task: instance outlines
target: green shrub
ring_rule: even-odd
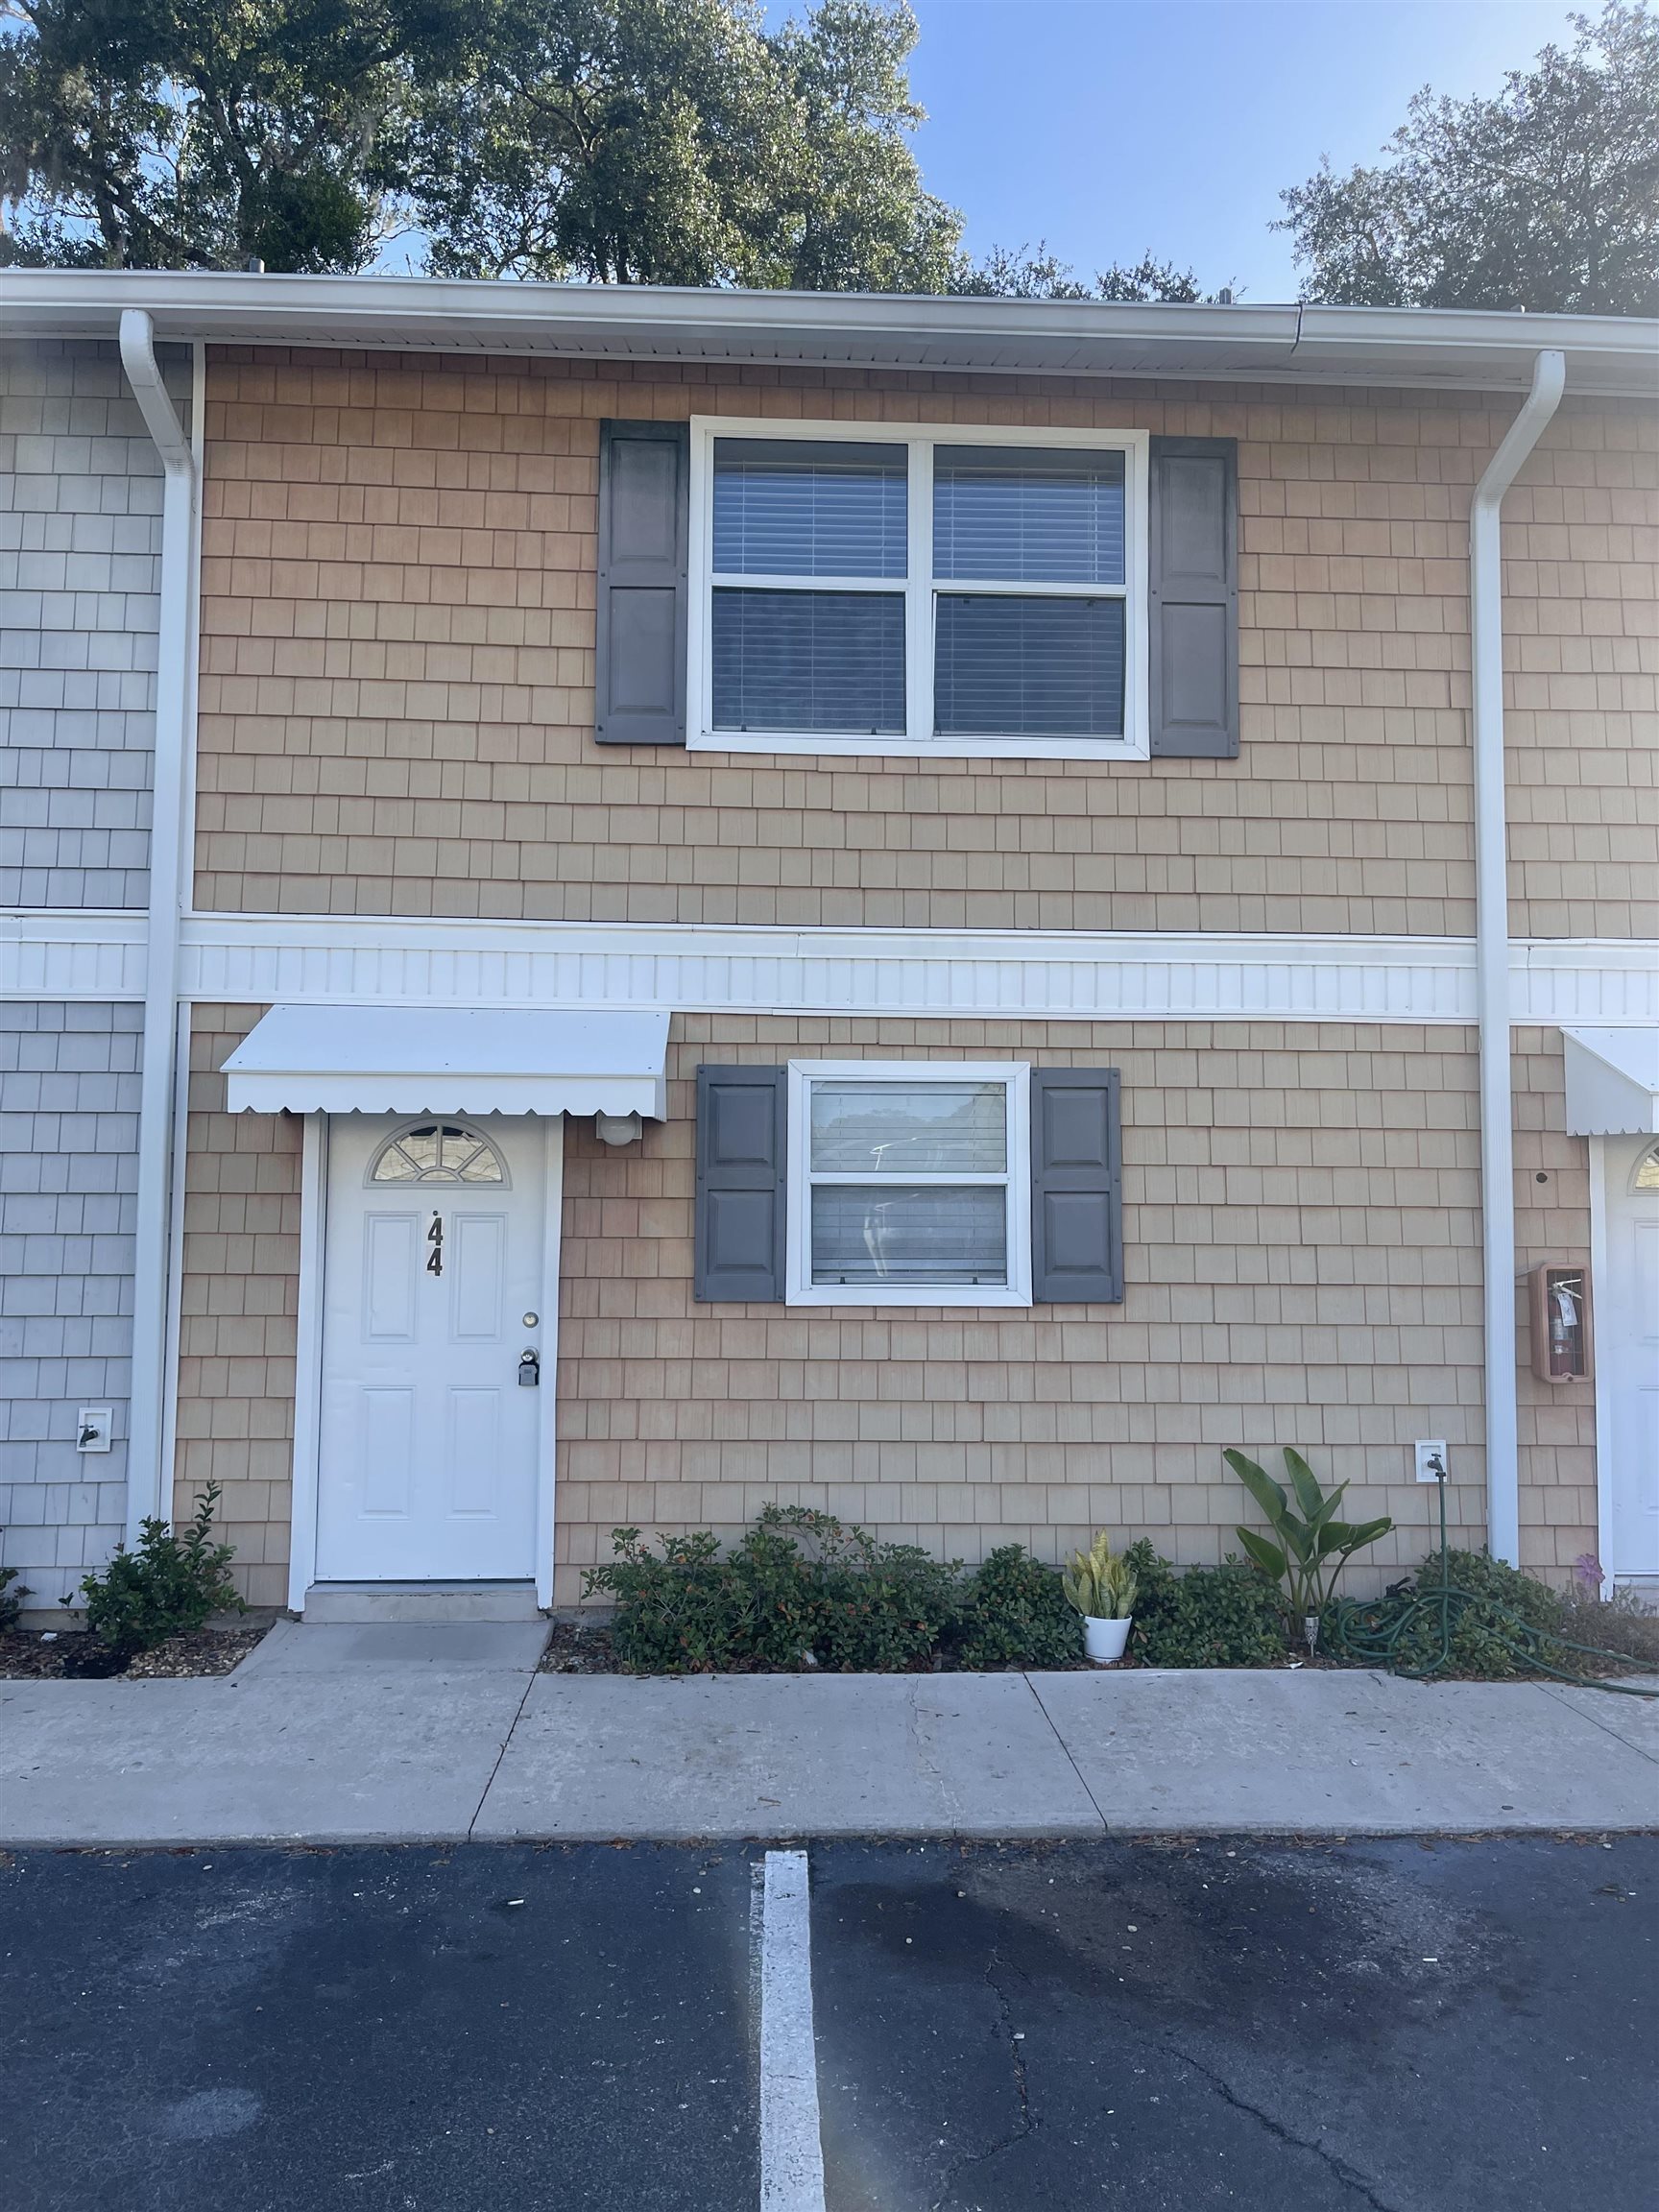
[[[915,1547],[877,1543],[864,1531],[808,1508],[767,1505],[735,1550],[723,1557],[711,1533],[663,1537],[654,1553],[632,1527],[612,1531],[615,1559],[585,1575],[584,1595],[606,1595],[616,1599],[613,1647],[630,1672],[673,1672],[800,1668],[811,1660],[831,1671],[910,1670],[927,1662],[955,1605],[958,1570]]]
[[[709,1671],[733,1668],[757,1640],[752,1599],[730,1560],[721,1557],[717,1539],[709,1532],[662,1537],[655,1553],[644,1544],[637,1527],[613,1529],[613,1561],[584,1575],[584,1595],[605,1595],[616,1599],[612,1644],[624,1670],[638,1673]]]
[[[1574,1671],[1582,1661],[1557,1639],[1572,1634],[1566,1599],[1537,1578],[1483,1552],[1448,1550],[1446,1581],[1468,1597],[1451,1605],[1450,1651],[1443,1671],[1489,1679],[1507,1679],[1535,1673],[1524,1630],[1518,1633],[1517,1621],[1537,1633],[1536,1655],[1549,1667]],[[1416,1577],[1392,1586],[1382,1600],[1337,1607],[1332,1656],[1352,1655],[1364,1664],[1378,1664],[1374,1652],[1364,1648],[1349,1655],[1349,1634],[1373,1635],[1401,1622],[1417,1598],[1429,1599],[1411,1617],[1392,1647],[1390,1664],[1401,1672],[1423,1671],[1441,1664],[1443,1643],[1440,1609],[1432,1595],[1441,1587],[1441,1557],[1437,1551],[1430,1555]]]
[[[917,1546],[875,1543],[861,1528],[845,1529],[830,1517],[802,1508],[766,1508],[760,1516],[803,1529],[820,1551],[812,1572],[817,1606],[811,1647],[820,1665],[835,1671],[908,1671],[926,1665],[957,1602],[960,1565],[939,1561]]]
[[[1219,1567],[1194,1567],[1179,1574],[1142,1538],[1127,1553],[1139,1584],[1129,1653],[1142,1665],[1167,1668],[1262,1667],[1283,1664],[1286,1654],[1285,1628],[1275,1590],[1256,1569],[1233,1557]]]
[[[967,1582],[950,1633],[950,1647],[957,1665],[972,1670],[1008,1666],[1053,1670],[1077,1664],[1082,1656],[1080,1620],[1066,1597],[1059,1571],[1039,1562],[1017,1544],[995,1549]]]
[[[0,1632],[15,1625],[21,1610],[21,1599],[29,1593],[27,1586],[20,1585],[14,1592],[11,1586],[16,1581],[19,1570],[12,1568],[0,1568]]]
[[[104,1572],[86,1575],[80,1586],[86,1600],[87,1626],[110,1651],[127,1656],[155,1647],[172,1634],[200,1628],[215,1611],[247,1609],[228,1573],[234,1548],[211,1542],[213,1517],[220,1493],[217,1484],[210,1484],[198,1498],[194,1514],[180,1535],[159,1519],[144,1519],[140,1544],[134,1552],[120,1546]]]

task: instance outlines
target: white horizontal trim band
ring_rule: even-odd
[[[1047,1019],[1253,1019],[1469,1023],[1475,1019],[1475,951],[1470,939],[1301,935],[685,926],[195,914],[182,922],[180,996],[186,999],[520,1006],[597,1005],[678,1010]],[[143,916],[36,911],[0,916],[0,997],[11,998],[132,998],[143,995]],[[1517,941],[1511,954],[1513,1018],[1517,1022],[1647,1023],[1659,1021],[1659,946],[1649,941]]]
[[[0,914],[0,999],[133,999],[143,998],[145,985],[146,917],[143,911],[30,910]]]

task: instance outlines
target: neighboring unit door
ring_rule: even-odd
[[[543,1276],[544,1128],[537,1120],[383,1119],[351,1116],[331,1122],[325,1238],[316,1579],[421,1581],[528,1580],[534,1576],[541,1387],[520,1383],[521,1354],[540,1351]]]
[[[1659,1147],[1652,1140],[1607,1140],[1604,1144],[1606,1213],[1606,1282],[1596,1298],[1599,1386],[1606,1391],[1611,1463],[1609,1473],[1610,1542],[1603,1569],[1622,1577],[1659,1576]]]

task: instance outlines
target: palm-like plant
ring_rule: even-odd
[[[1353,1553],[1388,1531],[1394,1524],[1387,1515],[1355,1526],[1334,1517],[1348,1485],[1345,1481],[1327,1495],[1306,1460],[1293,1448],[1286,1447],[1283,1454],[1290,1491],[1238,1449],[1227,1449],[1222,1455],[1262,1508],[1272,1529],[1274,1541],[1240,1526],[1236,1531],[1250,1560],[1283,1590],[1287,1612],[1292,1619],[1317,1619],[1324,1611],[1339,1575]]]

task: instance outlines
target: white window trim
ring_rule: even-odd
[[[827,757],[1092,759],[1149,758],[1149,432],[1134,430],[1021,429],[1013,426],[803,421],[776,418],[694,417],[691,421],[687,748],[692,751]],[[713,580],[713,444],[719,438],[905,445],[909,449],[908,579],[857,580],[847,588],[904,592],[908,735],[842,735],[718,732],[713,727],[710,637]],[[1125,585],[1121,587],[951,582],[950,588],[1028,595],[1122,597],[1127,601],[1124,737],[935,736],[929,733],[933,710],[932,448],[938,445],[1122,451],[1125,457]],[[836,579],[811,579],[821,589],[842,588]],[[763,587],[766,578],[747,577],[748,586]],[[790,576],[788,586],[801,589],[805,580]]]
[[[1029,1066],[1014,1063],[905,1062],[867,1059],[851,1061],[791,1061],[788,1065],[788,1132],[786,1165],[786,1305],[810,1306],[934,1308],[947,1306],[1025,1308],[1032,1304],[1031,1274]],[[1000,1082],[1007,1090],[1007,1284],[1003,1286],[962,1285],[815,1285],[811,1280],[808,1088],[815,1079],[907,1082],[949,1081]]]

